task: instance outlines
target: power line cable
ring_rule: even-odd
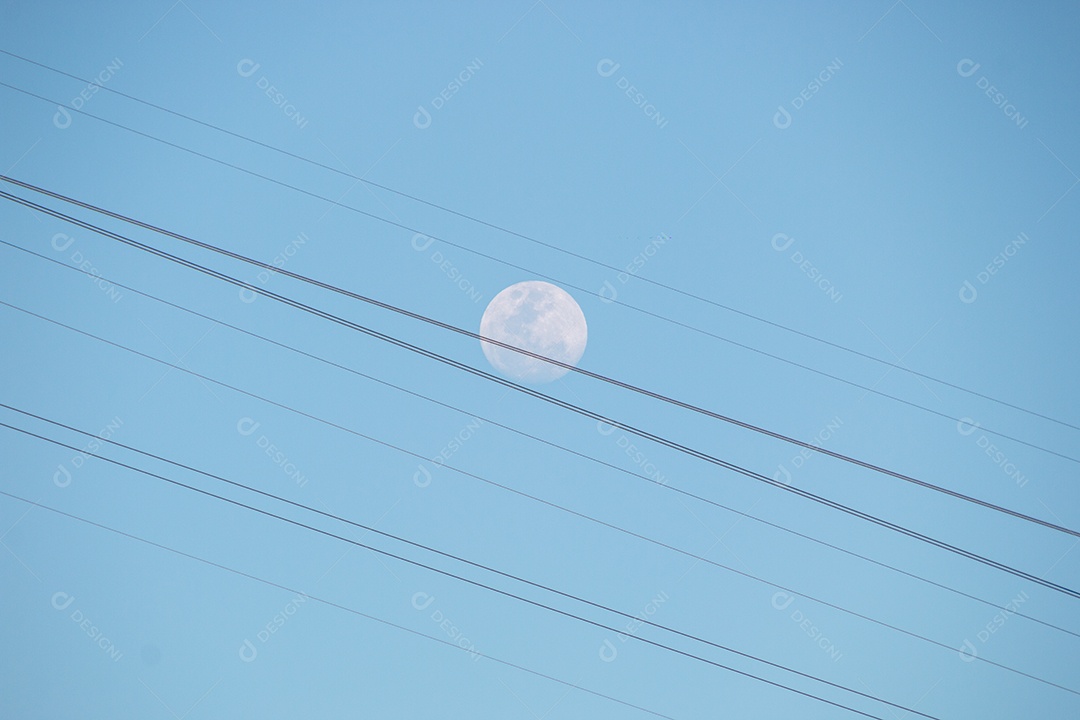
[[[1054,530],[1080,538],[1079,531],[895,471],[744,421],[712,411],[690,403],[526,350],[394,305],[253,259],[238,253],[198,240],[0,174],[0,179],[24,188],[184,242],[306,283],[479,341],[493,344],[641,395],[745,429],[882,474]],[[1,191],[0,196],[38,208],[46,207]],[[147,251],[150,246],[125,238],[121,241]],[[49,208],[49,213],[61,219],[72,217]],[[105,230],[107,238],[117,239],[123,237]],[[787,486],[770,478],[769,482],[781,487]],[[87,223],[89,229],[102,235],[94,226]],[[176,257],[166,252],[162,257]]]
[[[497,663],[592,695],[667,720],[676,720],[669,716],[588,688],[470,648],[463,647],[451,641],[436,637],[410,628],[307,593],[282,584],[276,583],[188,553],[143,538],[5,491],[0,489],[0,494],[13,499],[65,517],[145,544],[263,584],[278,589],[287,591],[295,595],[301,595],[324,605],[335,608],[455,649],[479,656]]]
[[[98,86],[106,91],[152,108],[305,163],[476,223],[621,274],[625,270],[567,249],[396,189],[244,135],[220,126],[145,100],[110,87]],[[889,367],[1072,429],[1080,430],[1080,426],[1019,406],[912,369],[904,365],[886,360],[738,309],[633,272],[627,276],[684,296],[855,355]],[[0,53],[84,83],[92,82],[78,76],[0,48]],[[884,396],[936,414],[941,413],[879,392]],[[775,359],[790,362],[780,357],[763,353]],[[428,235],[438,241],[453,245],[445,240]],[[815,372],[819,372],[803,365],[797,366]],[[840,378],[827,375],[835,380],[849,382]],[[103,122],[109,121],[87,114]],[[756,349],[740,345],[759,353]]]
[[[320,510],[266,491],[261,490],[159,455],[130,446],[108,438],[102,438],[90,432],[0,402],[0,407],[72,432],[130,451],[241,489],[347,524],[360,529],[380,535],[528,585],[616,614],[628,619],[635,620],[662,630],[777,667],[783,667],[771,662],[717,643],[614,609],[521,577],[433,548],[326,511]],[[767,581],[761,582],[841,611],[942,648],[952,653],[957,649],[949,645],[845,609],[839,606],[824,602],[790,589],[781,587]],[[1080,693],[1003,664],[975,655],[975,660],[982,660],[991,665],[1080,695]],[[757,580],[761,580],[745,572],[734,571],[739,574]],[[633,534],[639,538],[649,540],[641,535]],[[456,468],[451,468],[456,472],[463,472]],[[601,522],[609,528],[614,526]],[[669,548],[661,543],[655,543]]]
[[[329,512],[323,511],[206,471],[108,439],[102,439],[108,443],[124,449],[244,490],[320,515],[441,556],[581,603],[691,640],[781,669],[870,699],[879,700],[879,698],[787,667],[703,638],[618,610],[554,588],[462,557],[346,518]],[[2,406],[6,408],[27,416],[81,435],[94,438],[95,434],[7,405]],[[991,661],[991,664],[1032,679],[1042,681],[1037,677]],[[111,462],[110,458],[90,452],[86,452],[91,456]],[[173,483],[185,488],[202,491],[182,483]],[[909,709],[886,701],[881,701],[900,709]],[[933,717],[913,710],[908,710],[925,717]],[[0,421],[0,426],[12,428]],[[220,497],[209,492],[210,497]],[[954,649],[943,645],[948,651]],[[27,433],[37,437],[42,437],[31,433]],[[124,465],[130,469],[139,469]]]
[[[623,634],[618,629],[470,578],[360,542],[319,528],[167,477],[76,446],[67,444],[30,431],[0,422],[0,426],[110,463],[257,513],[379,554],[528,604],[608,631]],[[628,635],[633,639],[715,667],[737,673],[867,717],[875,717],[852,708],[762,677],[748,673],[698,655],[637,635]],[[938,718],[826,680],[719,645],[703,639],[648,622],[643,622],[771,666],[866,698],[934,720]],[[632,615],[613,610],[565,593],[566,596],[628,618],[639,619]],[[542,585],[536,585],[552,592],[564,594]],[[421,545],[432,552],[439,552]],[[468,561],[454,557],[460,561]]]
[[[729,462],[551,396],[426,349],[245,282],[85,222],[1,191],[0,197],[6,197],[29,207],[34,206],[47,214],[63,219],[67,218],[72,224],[113,238],[238,286],[245,288],[344,326],[515,390],[658,443],[710,463],[733,471],[895,531],[1076,598],[1080,599],[1080,592],[1025,572],[856,509],[789,485]],[[8,303],[0,301],[0,304],[159,362],[163,361]],[[229,387],[247,395],[252,393]],[[195,373],[190,373],[198,377],[205,377]]]
[[[641,479],[710,505],[890,570],[999,610],[1006,610],[1015,615],[1064,633],[1080,638],[1078,633],[942,584],[850,550],[818,539],[651,477],[608,462],[453,405],[364,373],[352,368],[220,320],[116,281],[103,275],[95,274],[96,278],[133,293],[251,337],[459,413],[630,476]],[[948,648],[944,644],[818,598],[640,534],[477,475],[465,472],[447,463],[442,466],[450,470],[498,488],[601,525],[719,568],[723,569],[882,626]],[[0,243],[80,274],[87,274],[78,268],[0,239]],[[420,458],[420,454],[393,447],[398,451]],[[10,406],[0,403],[0,407],[22,412]]]
[[[591,295],[596,293],[579,286],[433,235],[427,235],[418,230],[349,205],[211,156],[97,116],[84,110],[74,110],[86,116],[207,160],[314,198],[327,202],[332,205],[411,232],[421,234],[463,251]],[[670,317],[613,298],[611,302],[643,314],[716,339],[862,390],[906,405],[955,422],[963,422],[963,418],[957,418],[948,414],[843,378],[724,337]],[[1001,432],[982,427],[983,432],[1005,438],[1075,463],[1080,464],[1080,458],[1072,457]],[[0,81],[0,85],[35,98],[52,103],[50,99]],[[1051,418],[1046,418],[1062,424],[1069,425]],[[548,358],[547,362],[558,363]]]

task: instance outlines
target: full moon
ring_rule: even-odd
[[[517,347],[574,366],[584,353],[587,341],[587,324],[583,313],[576,301],[566,292],[557,286],[541,281],[526,281],[509,286],[496,295],[487,306],[480,323],[480,336]],[[482,350],[493,368],[514,379],[534,383],[550,382],[566,374],[568,369],[481,340]]]

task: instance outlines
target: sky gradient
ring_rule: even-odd
[[[99,88],[0,53],[4,174],[476,333],[487,302],[512,283],[541,279],[562,286],[582,307],[590,333],[580,367],[1062,526],[1080,528],[1077,349],[1080,183],[1075,5],[895,2],[651,3],[212,3],[2,3],[0,49],[98,83]],[[1080,691],[1080,639],[1015,612],[1079,633],[1075,598],[960,557],[90,232],[6,201],[0,204],[0,239],[44,258],[4,245],[0,319],[14,350],[0,359],[4,404],[939,718],[1076,716],[1080,697],[984,660]],[[912,714],[43,422],[2,408],[0,421],[132,465],[617,629],[604,629],[1,427],[0,490],[280,585],[276,587],[0,495],[0,601],[8,631],[0,667],[0,715],[13,718],[420,717],[536,718],[647,717],[645,713],[489,659],[494,657],[670,717],[856,717],[849,712],[639,641],[646,638],[884,718]],[[538,391],[1070,588],[1080,585],[1078,539],[574,373]],[[4,184],[9,191],[287,297],[492,373],[478,341]],[[341,171],[334,172],[100,89],[119,91]],[[390,627],[322,600],[402,626]]]

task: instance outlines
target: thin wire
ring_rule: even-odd
[[[439,638],[345,606],[309,594],[214,562],[63,511],[2,490],[0,494],[8,497],[83,523],[175,554],[255,581],[278,589],[285,590],[295,595],[302,595],[306,598],[382,624],[495,662],[634,709],[668,720],[675,720],[674,718],[587,688],[478,651],[473,648],[462,647],[453,642]]]
[[[808,371],[862,390],[956,422],[964,421],[947,414],[831,374],[724,337],[664,315],[615,299],[606,299],[613,303],[646,315]],[[415,229],[349,205],[191,149],[97,116],[80,109],[74,111],[86,116],[165,145],[280,186],[329,203],[335,206],[410,232],[425,234]],[[436,236],[424,235],[463,251],[591,295],[593,291],[490,255]],[[1004,433],[983,428],[989,434],[1005,438],[1075,463],[1080,464],[1080,459],[1040,446]],[[53,103],[49,99],[0,81],[0,85],[43,101]],[[1064,425],[1080,428],[1046,416],[1039,416]],[[558,361],[543,357],[548,362],[559,365]],[[1012,406],[1033,414],[1038,415],[1017,406]],[[519,352],[527,352],[517,348],[511,348]],[[578,372],[584,372],[577,368],[570,368]],[[278,272],[288,273],[278,267]],[[869,359],[877,359],[872,356],[866,355]]]
[[[1079,633],[1024,614],[846,549],[804,534],[677,487],[534,435],[397,385],[193,310],[97,274],[97,278],[141,296],[254,338],[465,415],[619,472],[657,485],[670,487],[675,492],[804,539],[866,561],[1000,610],[1007,610],[1016,615],[1058,631],[1080,638]],[[452,471],[515,494],[705,563],[728,571],[893,630],[951,649],[946,645],[904,629],[743,571],[546,500],[444,463],[444,467]],[[81,274],[86,274],[78,268],[0,239],[0,243]],[[125,448],[143,452],[111,440],[106,440]],[[21,412],[25,412],[1,403],[1,407]],[[416,458],[420,454],[408,453]],[[70,427],[75,432],[85,432]]]
[[[431,547],[358,522],[287,499],[168,458],[121,443],[15,407],[0,403],[1,407],[72,432],[108,443],[124,449],[177,467],[284,503],[448,558],[615,614],[751,659],[782,669],[786,667],[702,638],[614,609],[521,577]],[[942,648],[950,652],[956,652],[954,647],[847,610],[829,603],[821,603]],[[975,656],[991,665],[1080,695],[1080,693],[1003,664]],[[766,582],[770,586],[818,602],[815,598]],[[828,684],[863,695],[857,691],[822,680]],[[811,679],[819,678],[793,670],[791,671]],[[647,539],[642,536],[630,533],[642,539]],[[453,467],[456,472],[464,472]],[[876,699],[869,695],[863,696]]]
[[[521,577],[393,534],[325,511],[320,510],[206,471],[106,438],[107,443],[206,477],[349,525],[468,565],[614,614],[647,625],[780,669],[874,700],[879,698],[787,667],[703,638],[639,617]],[[94,434],[8,405],[0,405],[21,414],[87,437],[96,437]],[[1035,680],[1040,678],[991,661],[991,664]],[[109,458],[91,453],[86,454],[112,462]],[[899,709],[908,708],[881,700]],[[914,710],[908,710],[925,717],[933,717]],[[940,645],[951,652],[955,649],[941,643]],[[196,489],[178,482],[181,487]]]
[[[99,86],[104,90],[147,106],[308,164],[442,211],[613,271],[622,273],[626,268],[620,268],[496,224],[410,194],[244,135],[106,86]],[[627,276],[638,280],[763,323],[768,325],[916,376],[1072,429],[1080,430],[1080,426],[1022,407],[877,357],[735,308],[636,273]],[[0,49],[2,53],[50,71],[84,83],[92,82],[78,76],[5,50]],[[884,396],[936,414],[942,413],[879,392]],[[766,353],[761,353],[785,362],[791,361]],[[816,372],[813,368],[792,363],[799,367]],[[840,378],[826,375],[842,382],[850,382]],[[427,236],[448,244],[444,239]]]
[[[479,369],[426,349],[245,282],[85,222],[1,191],[0,195],[87,229],[137,247],[240,287],[245,288],[349,328],[510,388],[681,452],[841,511],[1030,581],[1080,599],[1080,592],[987,558],[842,504],[775,480],[766,476],[619,421],[610,418]],[[0,300],[3,305],[164,364],[169,364],[147,355]],[[227,386],[246,395],[251,393]],[[197,377],[205,376],[183,369]],[[225,383],[205,378],[220,385]]]
[[[180,234],[0,174],[0,179],[9,183],[181,241],[366,303],[482,342],[487,342],[621,388],[745,429],[885,475],[1060,532],[1080,538],[1079,531],[895,471],[725,415],[628,383],[526,350],[388,303],[292,272]],[[125,238],[122,242],[147,250],[150,246]],[[63,219],[72,217],[49,208],[48,213]],[[19,197],[18,202],[38,208],[45,207]],[[0,190],[0,197],[11,199],[18,198]],[[106,237],[117,239],[122,236],[104,231]],[[165,252],[164,256],[177,257]]]
[[[384,550],[230,498],[210,492],[99,454],[40,435],[30,431],[0,422],[0,426],[110,463],[257,513],[379,554],[525,603],[608,631],[623,634],[618,629],[496,587]],[[723,664],[638,635],[629,635],[632,639],[726,670],[868,717],[875,717],[849,707]],[[721,646],[691,635],[685,635],[690,638],[846,691],[935,720],[940,719],[799,671]],[[601,605],[595,606],[632,619],[636,616],[612,610]],[[589,602],[571,595],[566,595],[582,602]],[[541,585],[537,586],[557,592]]]

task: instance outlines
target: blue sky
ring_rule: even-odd
[[[161,3],[4,3],[0,48],[558,247],[565,253],[298,161],[1,54],[0,78],[47,101],[4,87],[0,163],[6,174],[474,331],[489,300],[512,283],[549,277],[577,299],[590,325],[583,367],[1073,529],[1080,524],[1075,462],[1026,444],[1077,457],[1077,430],[762,323],[724,305],[1076,426],[1080,385],[1075,374],[1080,161],[1075,8],[1065,3],[939,5],[921,2],[718,4],[567,3],[257,4]],[[985,663],[983,658],[1077,690],[1078,638],[781,530],[777,525],[1075,632],[1075,599],[955,556],[359,334],[8,202],[0,205],[0,239],[55,262],[0,245],[6,277],[0,300],[249,392],[249,396],[2,305],[0,315],[14,351],[3,356],[4,403],[941,718],[1076,715],[1077,696]],[[7,623],[0,702],[4,717],[370,717],[646,717],[636,710],[318,602],[326,600],[672,717],[855,717],[844,711],[636,641],[646,637],[885,718],[914,716],[646,626],[618,635],[2,428],[2,490],[284,586],[280,589],[0,496],[0,601]],[[1076,539],[573,374],[541,390],[761,473],[1069,587],[1080,584]],[[340,296],[84,212],[79,217],[487,371],[479,343]],[[625,620],[112,446],[104,455],[619,628]],[[94,273],[345,367],[329,365],[61,266]],[[81,448],[88,439],[5,409],[2,421]],[[74,112],[76,108],[309,192],[302,193]],[[505,425],[593,458],[588,460],[499,427]],[[761,354],[766,352],[844,379],[849,385]],[[772,525],[673,491],[676,487]],[[921,641],[853,613],[932,639]],[[710,304],[635,278],[678,287]]]

